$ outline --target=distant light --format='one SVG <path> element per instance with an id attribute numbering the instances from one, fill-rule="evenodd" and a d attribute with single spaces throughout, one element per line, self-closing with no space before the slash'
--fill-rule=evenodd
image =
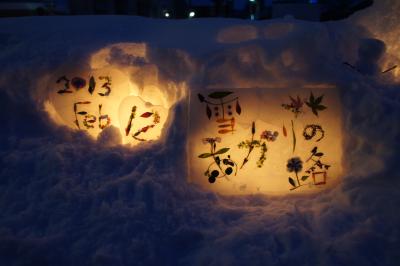
<path id="1" fill-rule="evenodd" d="M 248 0 L 251 2 L 256 2 L 256 0 Z"/>
<path id="2" fill-rule="evenodd" d="M 255 15 L 253 14 L 251 14 L 250 18 L 251 20 L 255 20 Z"/>
<path id="3" fill-rule="evenodd" d="M 169 16 L 170 18 L 170 16 L 169 12 L 165 12 L 164 16 L 168 18 Z"/>
<path id="4" fill-rule="evenodd" d="M 193 11 L 192 10 L 189 14 L 189 18 L 191 18 L 195 17 L 195 12 Z"/>

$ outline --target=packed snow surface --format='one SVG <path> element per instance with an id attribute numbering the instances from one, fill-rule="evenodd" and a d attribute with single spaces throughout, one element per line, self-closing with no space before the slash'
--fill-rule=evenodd
<path id="1" fill-rule="evenodd" d="M 327 265 L 400 265 L 400 218 L 398 211 L 400 204 L 400 89 L 398 68 L 383 74 L 381 72 L 399 63 L 399 21 L 397 16 L 400 6 L 399 1 L 376 1 L 375 5 L 344 21 L 321 23 L 290 20 L 251 21 L 228 19 L 158 20 L 125 16 L 5 18 L 0 20 L 0 122 L 0 265 Z M 343 113 L 345 174 L 340 185 L 315 195 L 269 197 L 261 195 L 241 196 L 223 196 L 204 190 L 187 182 L 186 153 L 186 134 L 187 103 L 184 96 L 194 87 L 219 86 L 241 88 L 251 87 L 318 86 L 327 84 L 340 88 Z M 90 69 L 92 56 L 102 50 L 122 43 L 146 47 L 146 64 L 156 66 L 160 84 L 170 83 L 171 118 L 161 141 L 132 148 L 119 145 L 121 135 L 111 126 L 101 134 L 98 141 L 86 134 L 57 124 L 44 109 L 48 90 L 46 81 L 62 69 Z M 112 52 L 105 63 L 128 67 L 144 67 L 131 52 L 117 49 Z M 139 71 L 137 75 L 146 75 L 146 71 Z"/>

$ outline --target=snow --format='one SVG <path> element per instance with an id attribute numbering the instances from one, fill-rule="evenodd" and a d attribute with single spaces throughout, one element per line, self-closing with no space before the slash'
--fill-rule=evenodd
<path id="1" fill-rule="evenodd" d="M 0 133 L 0 260 L 2 265 L 356 265 L 399 265 L 400 221 L 397 211 L 399 205 L 400 171 L 398 165 L 400 146 L 400 89 L 397 70 L 383 74 L 377 73 L 398 62 L 398 1 L 380 1 L 376 5 L 344 21 L 321 23 L 290 20 L 278 20 L 253 22 L 231 19 L 157 20 L 124 16 L 15 18 L 0 20 L 0 119 L 2 127 Z M 316 195 L 271 197 L 259 195 L 229 197 L 202 190 L 186 182 L 186 102 L 177 97 L 171 111 L 172 121 L 162 142 L 131 148 L 117 145 L 118 135 L 112 127 L 102 134 L 98 142 L 85 134 L 54 124 L 43 108 L 47 91 L 44 80 L 63 67 L 87 69 L 92 54 L 113 43 L 146 43 L 149 50 L 149 62 L 157 66 L 162 80 L 187 83 L 187 88 L 219 84 L 238 87 L 269 87 L 331 84 L 341 88 L 344 118 L 346 172 L 340 185 Z M 343 61 L 359 67 L 358 71 L 346 66 Z M 378 38 L 386 44 L 386 51 L 382 42 L 370 38 Z"/>

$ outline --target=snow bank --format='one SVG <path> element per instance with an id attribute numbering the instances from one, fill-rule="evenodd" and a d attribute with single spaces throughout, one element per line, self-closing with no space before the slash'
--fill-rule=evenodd
<path id="1" fill-rule="evenodd" d="M 400 220 L 396 212 L 400 202 L 398 194 L 400 172 L 397 165 L 400 147 L 400 93 L 395 70 L 384 74 L 378 73 L 399 60 L 395 52 L 397 24 L 395 1 L 383 1 L 379 6 L 392 7 L 383 18 L 394 26 L 383 31 L 369 18 L 380 17 L 383 9 L 373 7 L 348 20 L 323 24 L 290 20 L 250 22 L 230 19 L 204 19 L 184 21 L 158 20 L 128 17 L 57 17 L 2 19 L 0 23 L 0 61 L 2 68 L 0 79 L 0 115 L 2 123 L 0 134 L 0 259 L 4 265 L 331 265 L 398 265 L 399 230 Z M 267 197 L 258 195 L 235 197 L 225 197 L 202 190 L 186 182 L 185 157 L 187 106 L 180 96 L 192 87 L 216 86 L 220 84 L 237 87 L 269 87 L 331 84 L 340 87 L 344 113 L 346 174 L 341 185 L 317 195 L 298 197 Z M 183 90 L 171 87 L 171 97 L 176 101 L 171 109 L 171 122 L 164 133 L 164 142 L 129 148 L 117 145 L 112 127 L 97 142 L 83 132 L 77 132 L 53 123 L 44 108 L 46 89 L 44 80 L 63 67 L 89 69 L 92 55 L 119 43 L 147 44 L 149 61 L 157 67 L 162 81 L 188 84 Z M 119 65 L 141 65 L 133 53 L 111 50 L 109 61 Z"/>

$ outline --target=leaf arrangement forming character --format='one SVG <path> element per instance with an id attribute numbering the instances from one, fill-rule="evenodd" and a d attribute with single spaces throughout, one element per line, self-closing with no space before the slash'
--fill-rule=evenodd
<path id="1" fill-rule="evenodd" d="M 318 96 L 320 97 L 315 97 L 311 91 L 308 101 L 303 101 L 298 95 L 295 99 L 291 96 L 289 96 L 291 102 L 288 104 L 283 104 L 281 105 L 284 109 L 289 110 L 293 113 L 294 113 L 294 118 L 296 119 L 299 115 L 304 113 L 303 107 L 305 102 L 306 106 L 310 108 L 314 115 L 318 116 L 320 111 L 324 111 L 327 107 L 321 104 L 323 99 L 324 95 Z M 296 138 L 294 122 L 295 121 L 291 120 L 292 130 L 293 148 L 293 152 L 295 151 L 296 147 L 297 138 Z M 284 125 L 283 126 L 283 130 L 285 137 L 286 135 L 286 129 Z M 321 129 L 321 133 L 323 134 L 324 133 L 322 129 L 322 128 L 317 127 L 316 130 L 317 130 Z M 306 139 L 307 139 L 306 133 L 304 133 L 305 131 L 304 130 L 303 134 Z M 321 139 L 324 137 L 322 135 Z"/>
<path id="2" fill-rule="evenodd" d="M 231 159 L 230 155 L 225 156 L 227 157 L 222 157 L 222 155 L 227 153 L 231 148 L 226 148 L 216 149 L 217 143 L 221 142 L 221 138 L 217 137 L 215 138 L 203 138 L 203 144 L 210 144 L 210 152 L 200 154 L 198 157 L 204 159 L 208 158 L 212 158 L 213 162 L 209 164 L 207 169 L 204 174 L 204 175 L 208 177 L 208 181 L 211 183 L 215 182 L 217 178 L 227 178 L 229 181 L 228 176 L 234 172 L 235 176 L 237 172 L 237 164 Z M 212 170 L 211 167 L 217 166 L 217 169 Z"/>
<path id="3" fill-rule="evenodd" d="M 303 113 L 303 107 L 304 103 L 302 99 L 298 96 L 295 98 L 294 98 L 291 96 L 289 96 L 289 97 L 291 101 L 289 104 L 283 104 L 281 105 L 284 109 L 289 110 L 294 114 L 295 120 L 298 116 L 298 115 Z M 294 122 L 295 121 L 291 120 L 292 131 L 292 135 L 293 151 L 294 153 L 296 146 L 296 138 L 294 126 Z M 285 137 L 287 134 L 286 128 L 283 124 L 283 131 Z"/>
<path id="4" fill-rule="evenodd" d="M 303 163 L 299 157 L 294 157 L 288 160 L 287 164 L 287 168 L 288 172 L 295 172 L 296 177 L 296 181 L 291 177 L 289 177 L 289 182 L 293 187 L 289 190 L 293 190 L 305 185 L 301 183 L 305 181 L 312 175 L 314 181 L 314 185 L 322 185 L 326 184 L 326 179 L 327 175 L 326 172 L 331 166 L 323 163 L 319 160 L 324 156 L 324 153 L 320 152 L 316 146 L 311 150 L 311 154 L 305 162 L 313 161 L 313 165 L 306 170 L 305 169 L 305 174 L 300 179 L 298 174 L 302 171 L 303 167 Z M 316 177 L 319 175 L 323 177 L 323 181 L 316 182 Z"/>
<path id="5" fill-rule="evenodd" d="M 160 115 L 155 111 L 151 112 L 147 112 L 143 113 L 140 117 L 144 118 L 148 118 L 153 117 L 153 124 L 145 125 L 147 126 L 143 127 L 135 132 L 132 136 L 135 139 L 139 141 L 146 141 L 146 139 L 140 138 L 139 135 L 146 132 L 150 129 L 155 127 L 160 121 Z"/>
<path id="6" fill-rule="evenodd" d="M 315 147 L 311 150 L 311 154 L 309 157 L 306 161 L 307 162 L 312 161 L 313 163 L 313 165 L 305 171 L 309 174 L 315 172 L 316 169 L 325 170 L 327 170 L 332 166 L 327 164 L 322 163 L 321 159 L 324 155 L 324 153 L 319 151 L 317 147 Z"/>
<path id="7" fill-rule="evenodd" d="M 320 137 L 315 141 L 318 142 L 324 138 L 325 134 L 325 132 L 321 126 L 316 124 L 309 124 L 311 125 L 306 125 L 303 131 L 303 135 L 305 139 L 306 140 L 310 140 L 316 136 L 318 131 L 320 133 Z"/>
<path id="8" fill-rule="evenodd" d="M 286 165 L 288 173 L 289 172 L 294 172 L 296 177 L 296 181 L 291 177 L 288 178 L 289 184 L 293 187 L 289 190 L 294 190 L 300 187 L 305 185 L 306 184 L 302 184 L 301 181 L 303 182 L 307 180 L 309 176 L 305 175 L 304 175 L 300 178 L 299 179 L 299 174 L 302 170 L 303 168 L 303 164 L 302 160 L 298 157 L 293 157 L 288 160 Z"/>
<path id="9" fill-rule="evenodd" d="M 218 127 L 219 128 L 218 133 L 221 134 L 232 133 L 234 132 L 235 120 L 232 116 L 234 111 L 233 112 L 233 107 L 231 103 L 235 102 L 235 112 L 239 115 L 241 114 L 242 110 L 237 96 L 233 98 L 225 100 L 225 98 L 233 93 L 229 91 L 219 91 L 208 94 L 208 96 L 211 100 L 206 99 L 202 94 L 198 93 L 198 98 L 201 103 L 206 103 L 206 114 L 209 120 L 213 114 L 217 117 L 216 122 L 220 124 Z M 213 110 L 210 108 L 213 107 Z M 227 108 L 227 111 L 224 109 Z"/>
<path id="10" fill-rule="evenodd" d="M 312 92 L 311 91 L 309 99 L 306 103 L 306 104 L 316 116 L 318 116 L 318 112 L 321 111 L 325 110 L 327 107 L 321 104 L 321 103 L 323 99 L 324 95 L 318 96 L 320 97 L 315 98 Z"/>
<path id="11" fill-rule="evenodd" d="M 257 166 L 260 168 L 262 167 L 266 159 L 267 146 L 265 141 L 261 140 L 272 141 L 270 142 L 275 141 L 278 135 L 277 131 L 274 132 L 270 131 L 263 131 L 260 136 L 259 140 L 254 139 L 255 134 L 256 130 L 255 123 L 254 121 L 252 124 L 251 132 L 252 136 L 250 140 L 243 141 L 238 144 L 238 146 L 241 150 L 243 148 L 248 149 L 248 152 L 241 165 L 240 169 L 242 169 L 247 162 L 249 161 L 249 157 L 254 148 L 260 148 L 261 155 L 260 156 L 257 162 Z"/>
<path id="12" fill-rule="evenodd" d="M 139 141 L 146 141 L 146 139 L 140 138 L 139 135 L 143 133 L 146 133 L 149 129 L 154 128 L 159 122 L 160 124 L 160 116 L 158 112 L 157 111 L 154 111 L 150 112 L 145 112 L 140 115 L 141 118 L 149 118 L 153 117 L 153 123 L 139 129 L 132 135 L 133 138 Z M 126 136 L 128 136 L 130 132 L 132 125 L 136 115 L 137 110 L 137 106 L 133 106 L 131 112 L 130 117 L 128 121 L 127 127 L 125 128 L 125 132 Z"/>

